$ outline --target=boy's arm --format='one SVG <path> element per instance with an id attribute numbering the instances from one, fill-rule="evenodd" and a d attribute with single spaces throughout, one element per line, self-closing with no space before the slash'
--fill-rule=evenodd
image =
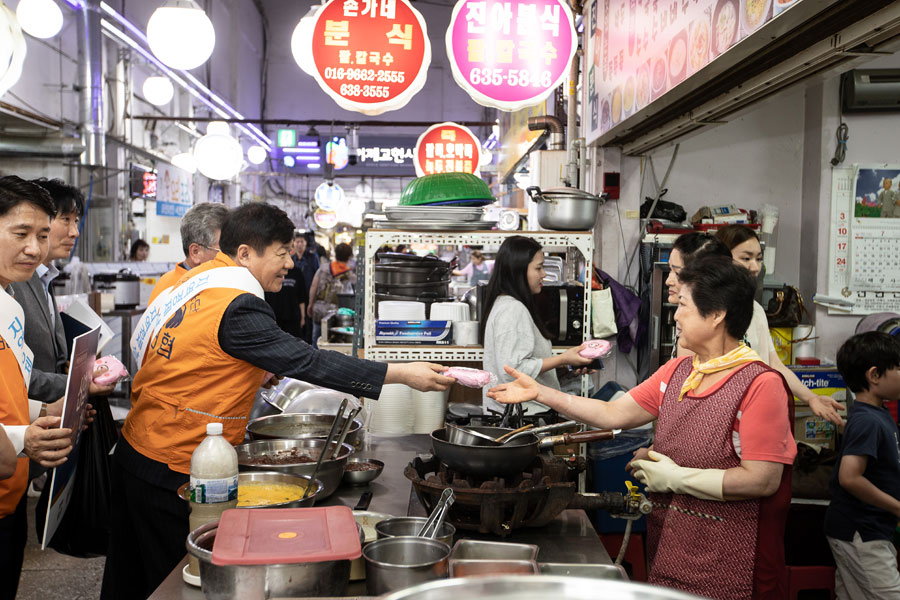
<path id="1" fill-rule="evenodd" d="M 857 455 L 844 455 L 841 460 L 839 475 L 839 483 L 844 489 L 864 503 L 880 508 L 889 512 L 900 518 L 900 501 L 881 490 L 863 476 L 869 457 Z"/>

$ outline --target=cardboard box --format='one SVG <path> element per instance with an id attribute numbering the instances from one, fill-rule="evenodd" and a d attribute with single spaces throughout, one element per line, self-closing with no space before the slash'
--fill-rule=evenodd
<path id="1" fill-rule="evenodd" d="M 807 404 L 795 398 L 795 408 L 794 431 L 796 441 L 819 445 L 831 449 L 835 449 L 835 426 L 821 418 L 814 415 Z M 804 367 L 798 366 L 791 369 L 806 387 L 818 395 L 829 396 L 840 402 L 845 402 L 847 395 L 846 384 L 835 366 L 815 367 Z"/>
<path id="2" fill-rule="evenodd" d="M 707 206 L 700 208 L 691 218 L 691 223 L 694 224 L 704 222 L 704 219 L 708 219 L 710 223 L 715 222 L 722 222 L 715 219 L 730 215 L 743 215 L 740 210 L 733 205 L 728 205 L 726 206 L 717 206 L 713 207 Z"/>
<path id="3" fill-rule="evenodd" d="M 452 321 L 394 321 L 376 320 L 375 344 L 384 345 L 450 345 L 452 341 Z"/>

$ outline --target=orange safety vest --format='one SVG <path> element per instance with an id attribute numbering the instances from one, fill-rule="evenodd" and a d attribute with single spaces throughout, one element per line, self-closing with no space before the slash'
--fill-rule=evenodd
<path id="1" fill-rule="evenodd" d="M 144 362 L 134 379 L 132 390 L 132 407 L 126 419 L 122 432 L 129 443 L 144 456 L 168 465 L 172 470 L 186 474 L 190 472 L 190 461 L 192 453 L 205 437 L 207 422 L 222 422 L 224 438 L 233 444 L 241 443 L 256 391 L 262 382 L 264 370 L 229 355 L 219 346 L 218 335 L 220 323 L 227 307 L 243 291 L 231 288 L 210 288 L 200 292 L 185 303 L 150 342 Z M 228 257 L 220 252 L 216 258 L 188 271 L 177 284 L 214 268 L 238 266 Z"/>
<path id="2" fill-rule="evenodd" d="M 162 292 L 178 283 L 181 279 L 181 278 L 189 271 L 182 266 L 182 263 L 177 263 L 174 269 L 162 275 L 158 280 L 151 292 L 147 305 L 149 306 Z"/>
<path id="3" fill-rule="evenodd" d="M 30 422 L 27 391 L 20 367 L 15 355 L 4 339 L 0 336 L 0 405 L 0 423 L 9 426 L 27 426 Z M 17 461 L 17 468 L 12 477 L 0 481 L 0 518 L 13 514 L 26 489 L 28 480 L 28 458 L 20 457 Z"/>

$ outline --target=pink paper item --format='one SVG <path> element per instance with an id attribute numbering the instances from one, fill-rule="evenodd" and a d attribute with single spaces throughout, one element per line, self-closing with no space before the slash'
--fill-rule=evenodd
<path id="1" fill-rule="evenodd" d="M 493 374 L 487 371 L 463 367 L 449 367 L 443 374 L 449 377 L 456 379 L 458 383 L 466 387 L 481 388 L 489 384 L 493 381 L 496 382 L 496 379 Z"/>
<path id="2" fill-rule="evenodd" d="M 103 372 L 93 377 L 93 382 L 99 385 L 111 385 L 116 383 L 121 379 L 128 377 L 129 373 L 123 364 L 116 358 L 112 356 L 105 356 L 95 361 L 94 370 Z"/>
<path id="3" fill-rule="evenodd" d="M 608 353 L 611 347 L 611 342 L 604 340 L 591 340 L 586 343 L 586 347 L 578 353 L 579 355 L 585 358 L 592 359 L 600 358 Z"/>

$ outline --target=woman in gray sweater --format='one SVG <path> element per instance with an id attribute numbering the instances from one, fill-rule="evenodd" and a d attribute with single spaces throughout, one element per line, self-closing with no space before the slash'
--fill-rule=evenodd
<path id="1" fill-rule="evenodd" d="M 511 236 L 500 246 L 486 291 L 484 313 L 488 317 L 480 324 L 484 347 L 483 369 L 494 374 L 502 384 L 513 380 L 503 369 L 507 365 L 536 379 L 540 383 L 559 391 L 560 387 L 555 368 L 567 366 L 583 367 L 592 361 L 577 354 L 584 345 L 571 348 L 553 357 L 549 333 L 544 323 L 538 320 L 533 296 L 541 291 L 544 275 L 544 257 L 541 245 L 533 239 L 522 236 Z M 502 412 L 506 407 L 483 395 L 483 408 Z M 543 404 L 529 401 L 522 406 L 531 414 L 548 410 Z"/>

